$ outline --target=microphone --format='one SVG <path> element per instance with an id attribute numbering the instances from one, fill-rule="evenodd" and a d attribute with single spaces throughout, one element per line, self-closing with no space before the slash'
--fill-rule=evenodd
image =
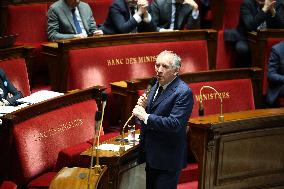
<path id="1" fill-rule="evenodd" d="M 102 120 L 102 112 L 101 111 L 97 111 L 95 115 L 95 123 L 94 127 L 95 131 L 95 134 L 97 137 L 100 131 L 100 127 Z"/>
<path id="2" fill-rule="evenodd" d="M 222 96 L 220 94 L 214 87 L 210 86 L 202 86 L 199 92 L 200 94 L 199 107 L 199 111 L 198 109 L 199 116 L 203 116 L 204 114 L 204 107 L 202 101 L 202 90 L 205 88 L 211 89 L 215 91 L 218 95 L 220 100 L 220 111 L 219 120 L 220 122 L 224 122 L 223 108 L 222 101 Z"/>
<path id="3" fill-rule="evenodd" d="M 100 136 L 100 132 L 102 128 L 103 119 L 106 105 L 107 99 L 107 94 L 106 92 L 102 92 L 101 95 L 102 104 L 101 119 L 98 132 L 97 135 L 97 145 L 99 144 Z"/>

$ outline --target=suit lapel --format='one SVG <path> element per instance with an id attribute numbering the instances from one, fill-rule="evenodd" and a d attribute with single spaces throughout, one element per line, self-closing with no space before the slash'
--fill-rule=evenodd
<path id="1" fill-rule="evenodd" d="M 65 4 L 64 0 L 61 0 L 62 8 L 62 10 L 68 20 L 74 31 L 75 34 L 76 32 L 76 28 L 74 24 L 72 13 L 70 9 L 66 3 Z"/>
<path id="2" fill-rule="evenodd" d="M 153 111 L 157 106 L 158 105 L 168 98 L 171 94 L 173 94 L 176 89 L 176 88 L 178 84 L 178 80 L 180 79 L 176 78 L 161 94 L 158 98 L 159 99 L 157 99 L 152 103 L 151 107 L 151 111 Z M 152 97 L 151 101 L 153 99 Z M 156 88 L 157 90 L 157 87 Z"/>
<path id="3" fill-rule="evenodd" d="M 88 16 L 84 13 L 87 13 L 85 12 L 83 6 L 82 8 L 83 4 L 81 3 L 79 3 L 78 8 L 82 21 L 85 29 L 88 34 L 89 29 L 86 17 Z"/>

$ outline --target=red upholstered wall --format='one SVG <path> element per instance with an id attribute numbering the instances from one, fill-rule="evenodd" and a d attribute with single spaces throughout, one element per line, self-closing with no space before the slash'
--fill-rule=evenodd
<path id="1" fill-rule="evenodd" d="M 13 131 L 15 151 L 12 157 L 12 164 L 11 173 L 16 181 L 16 183 L 26 184 L 29 181 L 42 173 L 52 169 L 55 165 L 57 157 L 59 151 L 63 149 L 86 141 L 93 137 L 94 123 L 94 117 L 97 106 L 95 100 L 90 100 L 71 105 L 67 107 L 61 108 L 38 116 L 16 125 L 15 126 Z"/>
<path id="2" fill-rule="evenodd" d="M 198 41 L 169 42 L 140 44 L 101 47 L 75 50 L 71 50 L 69 56 L 70 57 L 68 89 L 82 89 L 99 84 L 109 87 L 109 83 L 117 81 L 154 76 L 154 64 L 156 56 L 163 50 L 171 50 L 177 53 L 183 59 L 182 64 L 181 73 L 204 70 L 209 70 L 208 61 L 207 42 L 202 40 Z"/>
<path id="3" fill-rule="evenodd" d="M 28 74 L 26 66 L 25 59 L 21 58 L 17 58 L 19 59 L 13 59 L 2 61 L 0 61 L 0 68 L 2 68 L 5 72 L 7 75 L 9 79 L 14 85 L 16 88 L 22 92 L 24 96 L 26 96 L 30 95 L 30 87 L 29 83 Z"/>
<path id="4" fill-rule="evenodd" d="M 189 85 L 193 92 L 194 96 L 194 104 L 193 111 L 191 117 L 198 117 L 198 111 L 200 94 L 199 92 L 202 86 L 206 86 L 205 85 L 214 87 L 221 95 L 223 99 L 223 113 L 230 112 L 234 112 L 246 110 L 250 110 L 255 109 L 253 91 L 252 84 L 250 79 L 239 79 L 235 80 L 215 81 L 211 82 L 191 83 Z M 202 99 L 204 107 L 204 111 L 205 115 L 216 114 L 220 113 L 220 100 L 217 94 L 213 90 L 209 89 L 202 89 Z"/>
<path id="5" fill-rule="evenodd" d="M 38 43 L 48 41 L 46 32 L 47 24 L 47 16 L 48 4 L 44 3 L 43 4 L 37 3 L 39 4 L 35 4 L 29 5 L 31 4 L 21 5 L 9 5 L 8 8 L 8 20 L 7 33 L 12 34 L 18 34 L 17 42 L 26 43 Z"/>

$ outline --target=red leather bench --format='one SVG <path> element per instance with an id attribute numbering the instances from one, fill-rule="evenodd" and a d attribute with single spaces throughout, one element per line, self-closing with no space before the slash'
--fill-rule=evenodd
<path id="1" fill-rule="evenodd" d="M 32 188 L 40 186 L 44 187 L 48 187 L 49 183 L 57 172 L 49 172 L 55 170 L 58 154 L 62 150 L 79 144 L 88 145 L 86 149 L 91 146 L 88 142 L 93 136 L 94 132 L 94 116 L 97 109 L 97 104 L 96 99 L 99 99 L 102 88 L 97 87 L 75 92 L 74 92 L 37 104 L 31 106 L 12 113 L 8 114 L 1 118 L 3 122 L 0 130 L 1 136 L 1 148 L 5 153 L 1 155 L 1 171 L 5 172 L 4 178 L 14 181 L 19 186 L 28 186 Z"/>
<path id="2" fill-rule="evenodd" d="M 110 0 L 97 0 L 95 1 L 89 0 L 87 1 L 86 1 L 90 6 L 92 10 L 93 14 L 95 20 L 97 25 L 102 25 L 107 17 L 110 5 L 112 4 L 112 1 Z"/>
<path id="3" fill-rule="evenodd" d="M 23 46 L 18 47 L 6 49 L 0 49 L 0 68 L 4 70 L 10 80 L 16 88 L 20 91 L 21 91 L 24 96 L 27 96 L 31 94 L 30 88 L 28 71 L 29 63 L 30 52 L 32 51 L 32 48 L 27 47 Z"/>
<path id="4" fill-rule="evenodd" d="M 23 45 L 27 45 L 35 47 L 34 51 L 31 55 L 31 69 L 29 70 L 30 78 L 32 78 L 32 85 L 40 80 L 46 80 L 41 83 L 47 83 L 48 75 L 48 69 L 47 62 L 45 62 L 41 52 L 42 51 L 41 46 L 44 42 L 48 42 L 46 31 L 47 25 L 47 12 L 49 3 L 32 3 L 28 4 L 12 4 L 8 5 L 7 12 L 7 25 L 6 34 L 19 34 L 16 40 L 16 44 Z"/>

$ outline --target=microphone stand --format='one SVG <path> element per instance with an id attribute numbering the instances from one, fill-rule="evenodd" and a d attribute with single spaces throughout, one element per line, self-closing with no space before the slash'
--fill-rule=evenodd
<path id="1" fill-rule="evenodd" d="M 121 138 L 122 138 L 121 140 L 121 144 L 119 149 L 119 153 L 121 153 L 125 152 L 125 148 L 124 139 L 125 134 L 124 132 L 125 128 L 129 122 L 134 116 L 133 114 L 132 114 L 125 123 L 122 129 Z M 147 98 L 151 90 L 151 89 L 155 83 L 155 79 L 153 77 L 151 80 L 150 78 L 149 85 L 147 87 L 145 94 L 146 94 L 146 98 Z"/>
<path id="2" fill-rule="evenodd" d="M 218 95 L 220 100 L 220 111 L 219 120 L 220 122 L 224 122 L 223 107 L 222 102 L 222 98 L 219 92 L 214 88 L 210 86 L 202 86 L 200 90 L 200 96 L 199 107 L 200 105 L 199 110 L 199 112 L 203 112 L 203 113 L 200 113 L 204 115 L 204 111 L 202 100 L 202 90 L 205 88 L 211 89 L 215 91 Z"/>

